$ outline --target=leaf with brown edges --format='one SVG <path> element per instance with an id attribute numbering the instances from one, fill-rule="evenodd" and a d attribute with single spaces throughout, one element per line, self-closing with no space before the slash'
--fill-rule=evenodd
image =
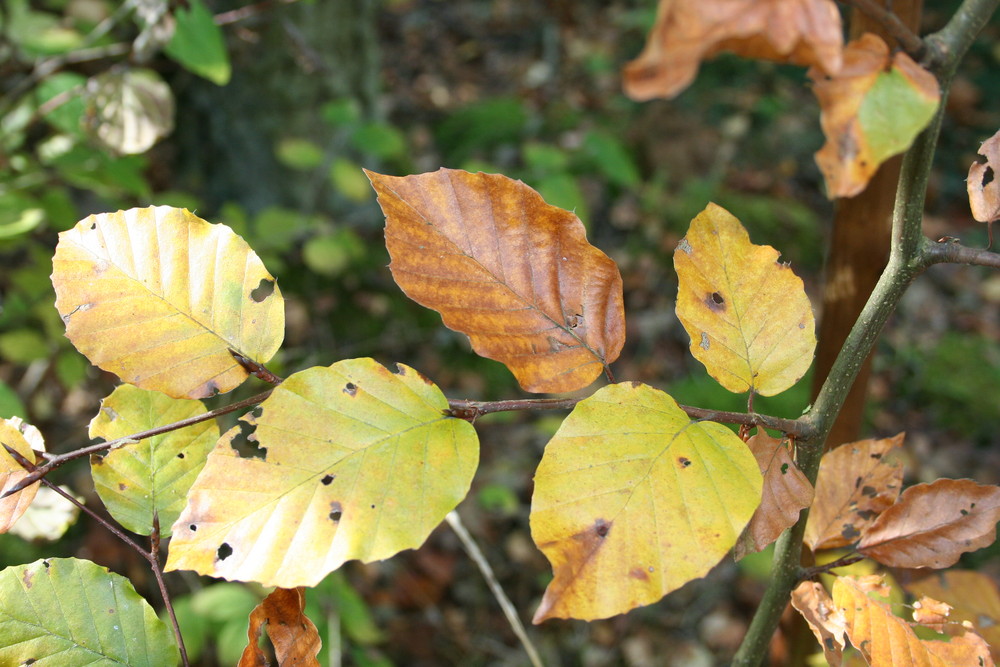
<path id="1" fill-rule="evenodd" d="M 366 170 L 387 220 L 385 234 L 394 280 L 412 300 L 440 313 L 446 326 L 469 336 L 473 348 L 479 355 L 505 363 L 526 391 L 555 393 L 577 390 L 590 384 L 619 354 L 624 343 L 625 327 L 621 276 L 614 262 L 587 241 L 584 226 L 574 214 L 545 203 L 534 189 L 504 176 L 443 169 L 436 172 L 402 177 L 385 176 Z"/>
<path id="2" fill-rule="evenodd" d="M 273 646 L 279 665 L 299 665 L 303 667 L 320 666 L 316 657 L 322 645 L 316 626 L 304 613 L 305 600 L 303 588 L 288 589 L 276 588 L 249 614 L 248 643 L 237 667 L 265 667 L 269 664 L 258 644 L 262 632 L 266 631 Z"/>
<path id="3" fill-rule="evenodd" d="M 971 165 L 967 181 L 967 189 L 971 208 L 974 219 L 980 222 L 990 223 L 1000 219 L 1000 181 L 997 177 L 996 171 L 1000 168 L 1000 130 L 982 144 L 978 153 L 987 158 L 985 163 L 976 162 Z"/>

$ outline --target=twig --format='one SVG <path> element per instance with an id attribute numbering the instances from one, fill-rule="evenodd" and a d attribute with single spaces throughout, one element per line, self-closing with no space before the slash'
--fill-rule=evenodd
<path id="1" fill-rule="evenodd" d="M 840 0 L 845 4 L 853 6 L 878 23 L 896 40 L 901 48 L 916 61 L 920 61 L 926 56 L 927 48 L 923 40 L 916 34 L 894 13 L 884 7 L 882 3 L 871 0 Z"/>
<path id="2" fill-rule="evenodd" d="M 159 563 L 160 541 L 160 526 L 158 513 L 154 509 L 153 520 L 153 528 L 150 538 L 150 562 L 159 587 L 164 604 L 170 618 L 181 655 L 182 663 L 185 667 L 189 666 L 189 661 L 184 642 L 172 603 L 162 575 L 162 570 Z"/>
<path id="3" fill-rule="evenodd" d="M 1000 254 L 984 249 L 967 247 L 952 239 L 945 239 L 937 242 L 926 241 L 922 249 L 922 255 L 923 263 L 927 266 L 942 263 L 952 263 L 982 266 L 1000 269 Z"/>
<path id="4" fill-rule="evenodd" d="M 848 566 L 865 559 L 865 556 L 857 554 L 851 554 L 826 564 L 813 567 L 802 570 L 798 580 L 799 582 L 815 578 L 820 574 L 824 574 L 834 569 Z"/>
<path id="5" fill-rule="evenodd" d="M 20 491 L 43 478 L 53 470 L 72 460 L 110 450 L 122 445 L 163 434 L 212 419 L 238 410 L 256 405 L 265 400 L 273 390 L 268 390 L 247 399 L 183 420 L 106 442 L 85 447 L 51 458 L 44 465 L 39 466 L 1 496 L 0 500 Z"/>
<path id="6" fill-rule="evenodd" d="M 265 12 L 280 4 L 292 4 L 298 0 L 262 0 L 262 1 L 233 10 L 214 15 L 214 21 L 217 25 L 221 26 L 237 22 Z"/>
<path id="7" fill-rule="evenodd" d="M 467 553 L 479 569 L 517 637 L 521 643 L 533 667 L 544 667 L 541 659 L 535 647 L 528 636 L 515 608 L 505 593 L 495 576 L 494 572 L 480 549 L 462 522 L 460 517 L 456 511 L 452 511 L 447 514 L 445 519 L 458 537 Z"/>

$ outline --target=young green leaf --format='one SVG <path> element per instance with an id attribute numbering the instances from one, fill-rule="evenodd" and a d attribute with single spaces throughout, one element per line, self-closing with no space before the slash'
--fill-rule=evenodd
<path id="1" fill-rule="evenodd" d="M 534 189 L 504 176 L 444 169 L 436 172 L 396 178 L 367 172 L 386 217 L 386 240 L 394 279 L 411 299 L 441 313 L 445 326 L 468 335 L 477 354 L 505 363 L 525 390 L 533 392 L 568 392 L 588 386 L 620 352 L 624 343 L 625 327 L 621 276 L 615 263 L 587 241 L 583 223 L 572 213 L 546 204 Z"/>
<path id="2" fill-rule="evenodd" d="M 178 7 L 174 13 L 176 24 L 175 31 L 164 52 L 188 70 L 221 86 L 227 85 L 231 76 L 231 67 L 225 45 L 223 33 L 214 20 L 214 16 L 201 0 L 187 0 L 186 7 Z"/>
<path id="3" fill-rule="evenodd" d="M 733 545 L 761 500 L 762 479 L 756 461 L 744 443 L 728 428 L 712 422 L 692 422 L 669 395 L 640 383 L 608 385 L 577 405 L 548 444 L 536 474 L 530 519 L 532 538 L 553 565 L 554 576 L 534 617 L 536 624 L 553 617 L 590 620 L 609 617 L 655 601 L 693 579 L 704 576 Z"/>
<path id="4" fill-rule="evenodd" d="M 811 365 L 816 344 L 814 316 L 802 282 L 787 265 L 778 263 L 779 254 L 773 247 L 753 245 L 741 223 L 726 210 L 710 203 L 692 222 L 687 234 L 674 252 L 674 263 L 678 276 L 677 314 L 691 339 L 690 351 L 726 389 L 736 393 L 747 392 L 769 396 L 785 391 L 798 381 Z"/>
<path id="5" fill-rule="evenodd" d="M 39 560 L 31 564 L 5 568 L 0 574 L 0 665 L 111 665 L 115 664 L 133 667 L 173 667 L 178 664 L 179 654 L 172 631 L 157 616 L 148 603 L 139 596 L 127 579 L 89 561 L 68 558 Z"/>
<path id="6" fill-rule="evenodd" d="M 128 530 L 141 535 L 150 535 L 154 529 L 154 516 L 158 519 L 161 537 L 169 536 L 171 526 L 185 506 L 187 493 L 206 461 L 207 456 L 220 436 L 216 421 L 206 421 L 111 450 L 102 458 L 94 457 L 91 462 L 95 488 L 113 518 Z M 130 385 L 121 385 L 109 396 L 102 400 L 101 409 L 90 425 L 89 436 L 109 441 L 199 415 L 207 411 L 203 403 L 195 400 L 174 399 L 158 392 L 146 391 Z"/>
<path id="7" fill-rule="evenodd" d="M 449 404 L 438 388 L 414 370 L 401 364 L 395 374 L 370 359 L 353 359 L 295 373 L 285 380 L 258 409 L 221 438 L 190 493 L 188 506 L 174 525 L 167 570 L 192 569 L 207 575 L 283 587 L 312 586 L 347 560 L 380 561 L 406 548 L 417 548 L 467 493 L 478 462 L 478 440 L 471 424 L 445 414 Z M 233 444 L 256 443 L 256 451 L 242 457 Z"/>
<path id="8" fill-rule="evenodd" d="M 176 398 L 201 398 L 232 390 L 246 379 L 248 372 L 233 358 L 232 350 L 255 362 L 264 363 L 274 355 L 283 339 L 284 305 L 275 281 L 246 242 L 224 225 L 212 225 L 187 211 L 164 206 L 88 216 L 69 231 L 60 233 L 53 264 L 52 282 L 56 292 L 56 306 L 66 325 L 66 336 L 92 363 L 143 389 L 159 391 Z"/>

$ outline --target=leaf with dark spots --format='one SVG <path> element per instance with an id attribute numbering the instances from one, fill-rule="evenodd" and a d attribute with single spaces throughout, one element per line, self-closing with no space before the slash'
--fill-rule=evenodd
<path id="1" fill-rule="evenodd" d="M 841 532 L 841 536 L 849 543 L 852 543 L 858 539 L 861 534 L 857 528 L 857 527 L 851 524 L 845 524 Z"/>
<path id="2" fill-rule="evenodd" d="M 343 390 L 344 393 L 350 396 L 355 396 L 357 392 L 357 387 L 353 382 L 348 382 L 345 386 Z"/>
<path id="3" fill-rule="evenodd" d="M 328 485 L 332 483 L 334 480 L 336 476 L 335 475 L 327 474 L 321 479 L 321 483 L 324 485 Z"/>
<path id="4" fill-rule="evenodd" d="M 861 489 L 861 494 L 867 497 L 871 498 L 876 496 L 878 492 L 877 488 L 867 485 Z"/>
<path id="5" fill-rule="evenodd" d="M 714 292 L 705 299 L 706 305 L 715 312 L 724 312 L 726 309 L 725 300 L 719 292 Z"/>
<path id="6" fill-rule="evenodd" d="M 691 461 L 687 458 L 683 457 L 679 457 L 677 460 L 680 468 L 686 468 L 691 465 Z"/>
<path id="7" fill-rule="evenodd" d="M 330 508 L 329 517 L 331 521 L 338 522 L 342 519 L 343 513 L 342 506 L 340 502 L 335 501 L 330 503 Z"/>
<path id="8" fill-rule="evenodd" d="M 227 543 L 223 542 L 217 549 L 217 558 L 220 560 L 224 560 L 233 554 L 233 550 L 231 546 Z"/>

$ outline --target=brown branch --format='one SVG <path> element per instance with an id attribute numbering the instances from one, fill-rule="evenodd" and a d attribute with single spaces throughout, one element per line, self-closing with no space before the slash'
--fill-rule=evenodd
<path id="1" fill-rule="evenodd" d="M 0 500 L 20 491 L 43 478 L 53 470 L 72 460 L 99 453 L 140 440 L 156 436 L 216 418 L 216 417 L 259 404 L 267 398 L 273 390 L 269 390 L 249 398 L 193 417 L 107 442 L 84 447 L 49 459 L 44 465 L 34 468 L 32 472 L 0 496 Z"/>
<path id="2" fill-rule="evenodd" d="M 968 247 L 963 245 L 955 239 L 945 237 L 937 242 L 925 241 L 922 251 L 922 260 L 925 267 L 941 263 L 952 263 L 982 266 L 1000 269 L 1000 254 L 986 249 Z"/>
<path id="3" fill-rule="evenodd" d="M 884 7 L 881 3 L 874 0 L 841 0 L 842 3 L 854 7 L 882 26 L 885 31 L 889 34 L 910 57 L 919 62 L 924 58 L 927 52 L 927 47 L 923 40 L 915 33 L 894 13 Z"/>
<path id="4" fill-rule="evenodd" d="M 826 564 L 803 569 L 799 577 L 798 581 L 803 581 L 808 580 L 829 572 L 834 569 L 851 565 L 865 559 L 865 556 L 857 554 L 850 554 Z"/>

